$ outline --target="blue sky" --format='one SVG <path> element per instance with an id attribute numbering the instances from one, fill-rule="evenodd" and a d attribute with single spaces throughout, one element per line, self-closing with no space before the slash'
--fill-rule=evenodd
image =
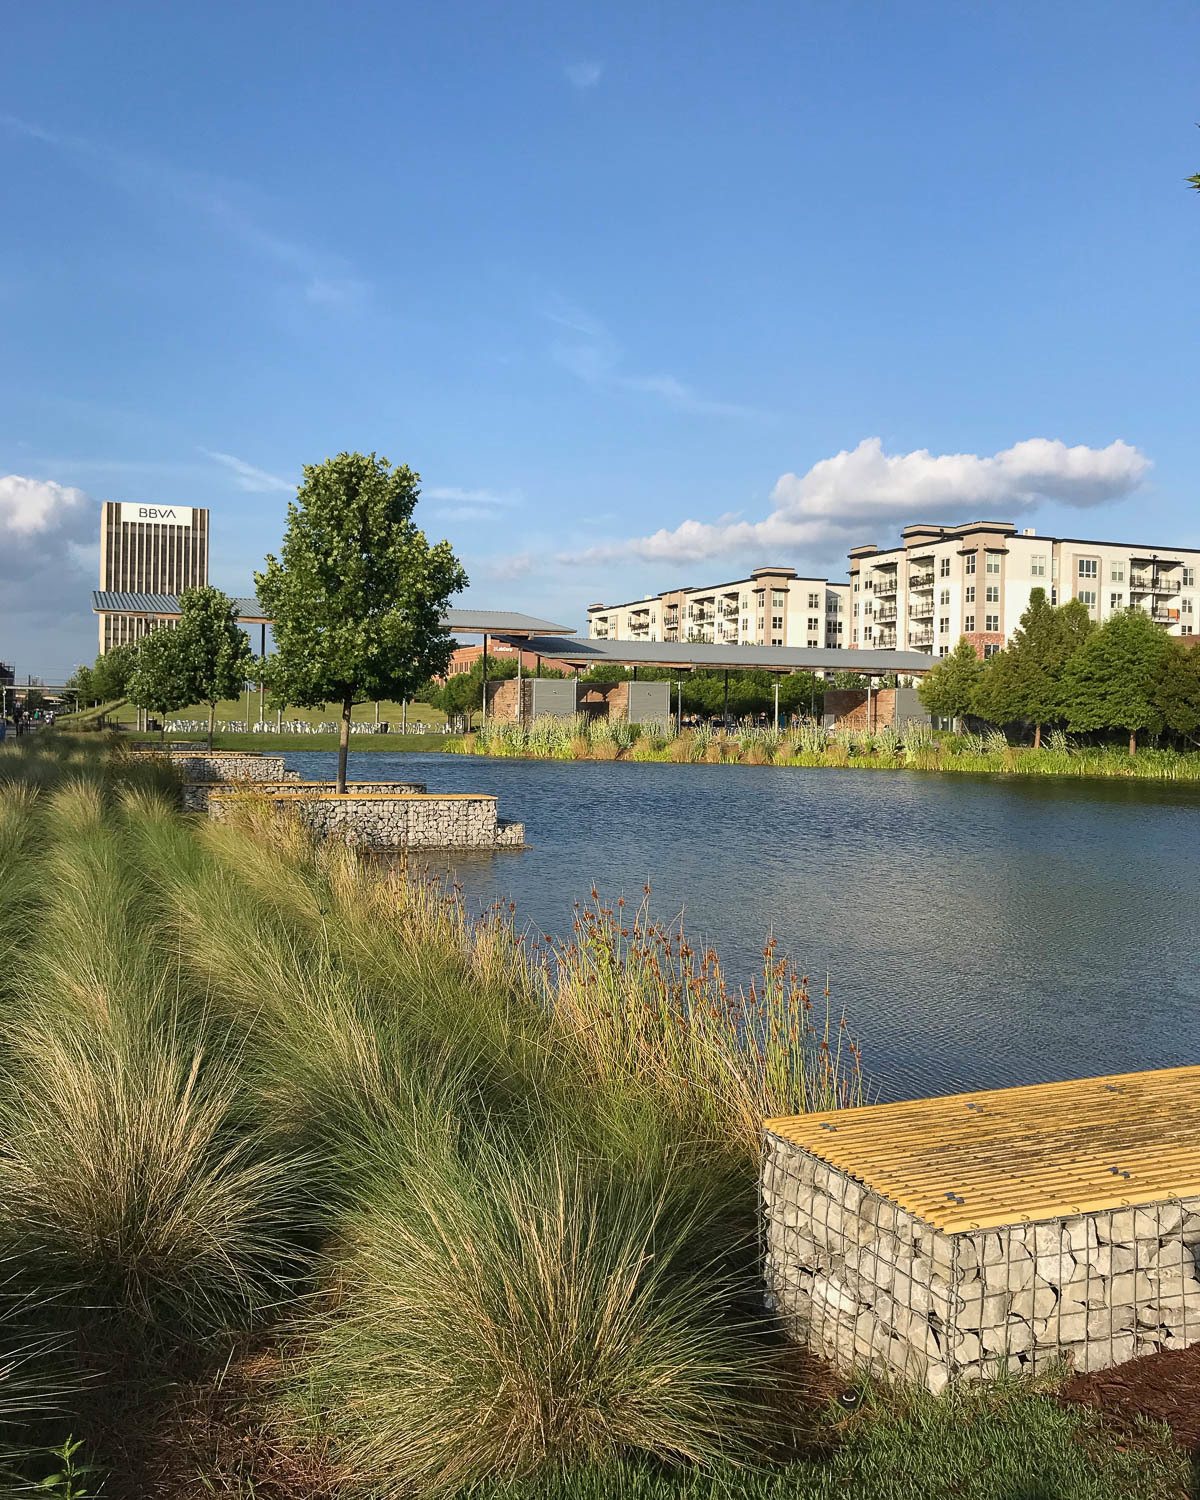
<path id="1" fill-rule="evenodd" d="M 1013 518 L 1060 534 L 1200 545 L 1196 468 L 1200 198 L 1183 184 L 1200 166 L 1200 10 L 1192 3 L 594 5 L 59 4 L 49 0 L 8 14 L 0 83 L 0 656 L 51 676 L 94 654 L 95 501 L 108 498 L 211 506 L 213 581 L 239 592 L 278 536 L 300 466 L 344 448 L 374 449 L 423 473 L 422 524 L 456 543 L 471 577 L 470 600 L 582 623 L 587 602 L 724 577 L 769 560 L 840 575 L 848 544 L 889 538 L 909 519 Z"/>

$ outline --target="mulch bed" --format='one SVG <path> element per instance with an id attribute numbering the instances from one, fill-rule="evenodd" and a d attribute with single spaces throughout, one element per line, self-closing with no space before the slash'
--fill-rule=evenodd
<path id="1" fill-rule="evenodd" d="M 1071 1377 L 1058 1393 L 1061 1400 L 1091 1406 L 1126 1424 L 1142 1418 L 1167 1424 L 1177 1442 L 1192 1452 L 1200 1448 L 1200 1343 L 1187 1348 L 1147 1355 L 1105 1370 Z"/>

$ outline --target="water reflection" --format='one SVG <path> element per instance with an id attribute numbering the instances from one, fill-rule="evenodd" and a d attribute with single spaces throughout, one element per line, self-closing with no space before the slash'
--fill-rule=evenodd
<path id="1" fill-rule="evenodd" d="M 442 858 L 475 904 L 513 898 L 523 919 L 550 934 L 569 932 L 572 900 L 596 883 L 606 895 L 636 898 L 649 880 L 660 919 L 683 913 L 692 936 L 717 947 L 731 980 L 751 975 L 768 932 L 810 975 L 831 975 L 833 991 L 864 1046 L 864 1063 L 883 1098 L 1196 1061 L 1200 1055 L 1200 983 L 1194 951 L 1194 892 L 1200 865 L 1200 789 L 1184 786 L 749 767 L 537 762 L 444 756 L 371 754 L 352 759 L 352 776 L 426 780 L 431 790 L 496 792 L 502 816 L 525 820 L 530 847 L 523 853 Z M 306 776 L 329 776 L 331 755 L 297 751 L 286 758 Z"/>

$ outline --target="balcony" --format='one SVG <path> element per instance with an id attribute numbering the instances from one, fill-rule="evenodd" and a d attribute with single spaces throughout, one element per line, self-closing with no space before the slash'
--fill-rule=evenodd
<path id="1" fill-rule="evenodd" d="M 932 646 L 934 633 L 932 628 L 909 629 L 908 643 L 911 647 L 922 648 Z"/>
<path id="2" fill-rule="evenodd" d="M 890 628 L 880 628 L 877 634 L 875 642 L 876 646 L 882 649 L 893 649 L 896 645 L 896 632 L 894 627 Z"/>
<path id="3" fill-rule="evenodd" d="M 874 583 L 874 592 L 877 597 L 888 597 L 896 594 L 898 585 L 897 579 L 893 576 L 880 578 Z"/>
<path id="4" fill-rule="evenodd" d="M 908 583 L 910 590 L 917 590 L 932 589 L 934 582 L 934 574 L 932 570 L 913 572 L 909 574 Z"/>
<path id="5" fill-rule="evenodd" d="M 876 618 L 880 623 L 884 622 L 895 621 L 897 613 L 896 605 L 893 603 L 888 605 L 884 605 L 879 608 L 876 613 Z"/>
<path id="6" fill-rule="evenodd" d="M 927 601 L 914 600 L 910 602 L 908 612 L 911 619 L 932 619 L 934 612 L 934 604 L 931 596 Z"/>

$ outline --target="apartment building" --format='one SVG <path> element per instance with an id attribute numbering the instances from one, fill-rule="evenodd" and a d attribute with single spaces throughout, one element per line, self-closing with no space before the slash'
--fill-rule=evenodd
<path id="1" fill-rule="evenodd" d="M 747 577 L 702 588 L 681 588 L 618 605 L 593 604 L 588 610 L 588 634 L 591 639 L 782 645 L 819 648 L 845 646 L 849 638 L 849 584 L 800 576 L 795 569 L 779 566 L 757 568 Z"/>
<path id="2" fill-rule="evenodd" d="M 208 582 L 209 536 L 209 513 L 207 509 L 170 505 L 149 505 L 107 501 L 102 504 L 100 535 L 100 589 L 105 592 L 168 595 L 177 595 L 187 588 L 201 586 Z M 140 639 L 161 622 L 143 616 L 107 611 L 99 613 L 99 651 Z"/>
<path id="3" fill-rule="evenodd" d="M 1031 528 L 1020 530 L 1010 522 L 974 522 L 956 526 L 919 523 L 902 528 L 900 546 L 885 550 L 867 544 L 850 550 L 850 602 L 847 645 L 860 648 L 921 650 L 946 656 L 964 635 L 984 658 L 1002 649 L 1017 626 L 1034 587 L 1042 587 L 1053 604 L 1080 599 L 1098 624 L 1131 605 L 1145 610 L 1172 635 L 1192 635 L 1198 617 L 1200 550 L 1040 536 Z"/>

